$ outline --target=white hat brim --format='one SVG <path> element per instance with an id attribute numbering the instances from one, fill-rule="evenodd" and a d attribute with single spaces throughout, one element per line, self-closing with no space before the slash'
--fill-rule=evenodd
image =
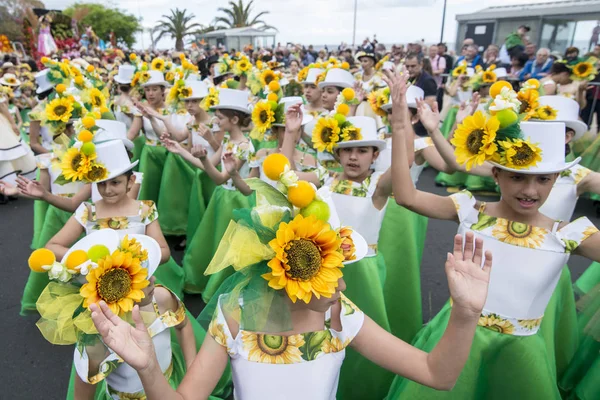
<path id="1" fill-rule="evenodd" d="M 222 109 L 227 110 L 233 110 L 242 112 L 250 115 L 251 111 L 247 108 L 242 107 L 238 106 L 228 105 L 216 105 L 211 107 L 212 110 L 218 110 Z"/>
<path id="2" fill-rule="evenodd" d="M 504 166 L 495 162 L 489 162 L 494 166 L 500 169 L 511 172 L 530 175 L 537 175 L 557 173 L 561 172 L 565 170 L 569 169 L 580 162 L 581 157 L 579 157 L 573 161 L 566 163 L 565 162 L 548 164 L 540 163 L 536 166 L 528 169 L 515 169 Z"/>
<path id="3" fill-rule="evenodd" d="M 21 81 L 17 79 L 17 82 L 15 83 L 10 83 L 5 81 L 4 79 L 0 78 L 0 82 L 2 85 L 14 87 L 19 86 L 21 85 Z"/>
<path id="4" fill-rule="evenodd" d="M 148 274 L 147 279 L 149 279 L 155 272 L 160 264 L 162 254 L 160 246 L 156 240 L 149 236 L 140 234 L 128 234 L 128 239 L 136 239 L 141 245 L 143 249 L 147 251 L 148 254 L 147 265 Z"/>
<path id="5" fill-rule="evenodd" d="M 351 236 L 354 243 L 355 249 L 355 260 L 344 261 L 342 264 L 347 265 L 355 263 L 363 259 L 367 255 L 368 251 L 368 245 L 365 239 L 357 232 L 353 230 Z"/>
<path id="6" fill-rule="evenodd" d="M 138 165 L 139 161 L 140 160 L 136 160 L 136 161 L 120 169 L 113 171 L 110 172 L 107 178 L 104 179 L 96 182 L 97 183 L 99 183 L 104 182 L 119 176 L 130 170 L 134 168 Z"/>
<path id="7" fill-rule="evenodd" d="M 45 92 L 54 88 L 54 85 L 50 84 L 49 86 L 43 87 L 39 87 L 39 85 L 36 89 L 36 94 L 39 94 Z"/>
<path id="8" fill-rule="evenodd" d="M 125 85 L 130 85 L 132 81 L 132 79 L 128 80 L 130 81 L 123 80 L 119 80 L 118 76 L 115 76 L 114 79 L 114 81 L 120 84 Z"/>
<path id="9" fill-rule="evenodd" d="M 567 128 L 573 129 L 575 131 L 575 135 L 573 139 L 574 140 L 576 140 L 580 138 L 584 135 L 588 128 L 586 124 L 582 121 L 577 120 L 575 121 L 558 120 L 557 122 L 564 122 Z"/>
<path id="10" fill-rule="evenodd" d="M 377 147 L 380 152 L 385 149 L 387 144 L 385 140 L 355 140 L 353 141 L 340 142 L 336 144 L 336 148 L 364 147 Z"/>
<path id="11" fill-rule="evenodd" d="M 156 86 L 158 86 L 169 87 L 169 86 L 168 82 L 164 81 L 161 81 L 157 82 L 148 82 L 141 85 L 141 87 Z"/>
<path id="12" fill-rule="evenodd" d="M 346 82 L 321 82 L 317 85 L 321 89 L 328 87 L 333 87 L 350 88 L 353 86 L 352 85 Z"/>

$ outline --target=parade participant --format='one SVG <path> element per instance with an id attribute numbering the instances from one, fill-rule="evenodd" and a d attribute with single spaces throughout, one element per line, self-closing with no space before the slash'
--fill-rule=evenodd
<path id="1" fill-rule="evenodd" d="M 325 71 L 319 68 L 308 68 L 308 67 L 303 70 L 306 75 L 305 79 L 300 81 L 303 86 L 304 92 L 304 97 L 307 103 L 305 106 L 306 112 L 314 117 L 324 111 L 322 104 L 322 91 L 317 85 L 317 77 Z"/>
<path id="2" fill-rule="evenodd" d="M 48 78 L 49 69 L 45 69 L 35 75 L 35 78 L 37 86 L 36 93 L 40 102 L 30 113 L 30 128 L 29 132 L 30 140 L 30 145 L 33 151 L 38 154 L 48 153 L 52 151 L 52 147 L 53 139 L 49 129 L 45 126 L 41 126 L 41 116 L 47 104 L 47 98 L 52 92 L 55 86 Z"/>
<path id="3" fill-rule="evenodd" d="M 60 231 L 48 241 L 45 247 L 51 250 L 58 258 L 62 258 L 72 244 L 83 234 L 88 234 L 96 230 L 108 228 L 118 230 L 122 236 L 128 233 L 144 234 L 152 237 L 160 244 L 161 252 L 161 264 L 156 274 L 158 280 L 178 295 L 182 295 L 183 281 L 183 272 L 170 256 L 170 250 L 158 223 L 158 213 L 153 201 L 139 201 L 131 198 L 128 194 L 133 188 L 135 181 L 132 169 L 136 166 L 138 162 L 131 162 L 123 142 L 119 140 L 112 140 L 95 146 L 95 163 L 103 168 L 105 172 L 102 176 L 100 167 L 96 168 L 101 179 L 95 179 L 101 198 L 98 202 L 82 203 Z M 62 165 L 67 168 L 63 170 L 68 173 L 68 165 Z"/>
<path id="4" fill-rule="evenodd" d="M 209 279 L 204 273 L 217 248 L 235 209 L 250 207 L 254 201 L 252 190 L 243 192 L 237 187 L 245 187 L 243 180 L 250 172 L 249 162 L 254 156 L 254 147 L 241 131 L 251 123 L 250 111 L 248 107 L 248 93 L 241 91 L 221 88 L 218 92 L 218 102 L 210 108 L 215 111 L 220 130 L 228 134 L 216 133 L 223 138 L 219 149 L 209 158 L 207 149 L 202 146 L 194 146 L 190 157 L 182 152 L 182 157 L 198 166 L 198 157 L 205 172 L 217 186 L 212 195 L 203 216 L 192 237 L 188 237 L 187 246 L 183 262 L 186 279 L 185 291 L 191 293 L 201 293 L 207 303 L 218 288 L 220 281 L 215 287 L 207 286 Z M 226 168 L 228 160 L 235 161 L 233 166 Z M 214 166 L 220 162 L 221 172 Z"/>
<path id="5" fill-rule="evenodd" d="M 40 54 L 46 56 L 51 55 L 57 52 L 58 48 L 54 39 L 52 35 L 51 30 L 52 19 L 50 15 L 48 14 L 39 17 L 39 28 L 37 50 Z"/>
<path id="6" fill-rule="evenodd" d="M 457 237 L 453 254 L 449 254 L 446 266 L 450 289 L 456 304 L 445 336 L 431 353 L 419 352 L 388 333 L 342 293 L 347 286 L 342 275 L 352 274 L 353 262 L 360 262 L 367 249 L 365 241 L 349 228 L 339 227 L 353 246 L 342 253 L 342 238 L 336 234 L 333 218 L 335 207 L 331 203 L 329 223 L 318 219 L 313 215 L 290 217 L 291 208 L 275 207 L 268 202 L 263 208 L 258 207 L 240 214 L 241 218 L 231 222 L 227 238 L 235 236 L 237 240 L 223 240 L 219 248 L 220 256 L 211 263 L 211 273 L 232 265 L 238 272 L 226 281 L 220 292 L 206 307 L 200 317 L 201 323 L 206 324 L 212 339 L 207 338 L 183 382 L 175 391 L 168 384 L 157 361 L 137 307 L 133 311 L 135 328 L 112 313 L 106 304 L 92 305 L 94 323 L 111 349 L 137 370 L 147 396 L 166 399 L 207 397 L 230 359 L 234 373 L 234 397 L 240 399 L 285 397 L 289 399 L 335 399 L 341 367 L 343 377 L 352 366 L 351 359 L 344 362 L 346 348 L 350 347 L 374 363 L 393 372 L 442 390 L 450 389 L 459 375 L 462 364 L 467 357 L 476 319 L 486 296 L 485 285 L 491 269 L 491 254 L 487 253 L 485 267 L 481 269 L 483 243 L 479 239 L 473 247 L 473 235 L 468 235 L 463 255 L 462 238 Z M 288 201 L 284 195 L 272 193 L 270 197 Z M 354 383 L 354 387 L 362 386 L 371 376 L 363 376 L 361 385 Z M 264 377 L 268 375 L 270 384 L 265 384 Z M 315 367 L 320 371 L 315 380 Z"/>
<path id="7" fill-rule="evenodd" d="M 588 80 L 578 81 L 571 79 L 572 71 L 564 62 L 555 62 L 549 70 L 549 75 L 540 81 L 545 95 L 561 95 L 577 101 L 581 109 L 585 108 L 586 102 L 585 96 L 588 84 Z"/>
<path id="8" fill-rule="evenodd" d="M 354 74 L 354 78 L 361 83 L 366 95 L 370 94 L 373 91 L 381 88 L 385 86 L 385 84 L 382 79 L 382 75 L 375 67 L 378 61 L 377 56 L 372 53 L 360 52 L 356 55 L 356 59 L 361 63 L 361 71 Z"/>
<path id="9" fill-rule="evenodd" d="M 462 374 L 451 392 L 443 394 L 397 377 L 388 394 L 389 399 L 424 397 L 437 398 L 477 399 L 495 392 L 518 397 L 560 399 L 554 363 L 539 328 L 544 312 L 570 253 L 600 259 L 598 231 L 587 218 L 581 218 L 571 223 L 555 220 L 542 214 L 539 208 L 545 203 L 560 172 L 574 166 L 577 162 L 565 163 L 562 141 L 565 123 L 505 121 L 495 116 L 487 118 L 480 113 L 463 122 L 455 135 L 457 162 L 479 165 L 486 159 L 493 160 L 493 175 L 498 182 L 503 195 L 497 203 L 478 202 L 467 190 L 446 198 L 414 189 L 407 166 L 395 161 L 406 156 L 404 135 L 411 130 L 408 121 L 397 118 L 406 107 L 404 96 L 406 89 L 405 78 L 393 78 L 391 90 L 395 109 L 393 115 L 393 182 L 396 201 L 419 213 L 441 219 L 459 221 L 459 234 L 472 234 L 485 239 L 485 246 L 495 254 L 495 263 L 490 282 L 490 291 L 476 330 L 473 350 Z M 436 344 L 453 304 L 451 300 L 438 315 L 413 340 L 417 347 L 427 349 Z M 467 146 L 469 135 L 482 131 L 489 152 L 482 156 Z M 511 111 L 512 104 L 493 103 L 496 107 Z M 427 110 L 422 102 L 419 111 Z M 480 118 L 483 124 L 480 131 Z"/>

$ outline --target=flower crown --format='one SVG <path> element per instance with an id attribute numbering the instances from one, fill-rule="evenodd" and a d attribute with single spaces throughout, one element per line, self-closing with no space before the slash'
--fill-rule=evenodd
<path id="1" fill-rule="evenodd" d="M 97 244 L 86 250 L 74 250 L 69 254 L 64 262 L 57 262 L 53 253 L 46 249 L 35 250 L 28 259 L 29 268 L 36 272 L 47 272 L 50 282 L 40 296 L 36 305 L 41 317 L 37 324 L 44 337 L 53 344 L 74 344 L 86 335 L 98 334 L 91 320 L 90 305 L 103 300 L 116 315 L 123 315 L 133 309 L 134 304 L 145 297 L 143 289 L 149 285 L 148 272 L 145 264 L 149 254 L 137 240 L 126 235 L 122 240 L 117 250 L 111 252 L 105 245 Z"/>
<path id="2" fill-rule="evenodd" d="M 469 83 L 474 90 L 478 90 L 482 86 L 491 84 L 495 83 L 498 79 L 496 74 L 494 71 L 497 65 L 493 64 L 488 67 L 485 71 L 481 66 L 477 65 L 475 69 L 475 74 L 471 78 Z"/>
<path id="3" fill-rule="evenodd" d="M 599 60 L 595 57 L 590 57 L 581 61 L 580 61 L 573 65 L 567 63 L 565 60 L 559 61 L 566 64 L 571 71 L 571 79 L 577 81 L 590 81 L 594 80 L 598 72 L 596 66 Z"/>
<path id="4" fill-rule="evenodd" d="M 214 106 L 219 104 L 219 92 L 216 88 L 211 87 L 207 96 L 201 101 L 200 106 L 203 110 L 207 111 L 211 110 L 209 109 Z"/>
<path id="5" fill-rule="evenodd" d="M 519 95 L 507 87 L 505 82 L 498 82 L 490 88 L 491 99 L 487 106 L 490 116 L 478 111 L 472 116 L 467 117 L 457 128 L 451 141 L 455 148 L 455 154 L 458 163 L 466 165 L 468 171 L 475 165 L 480 165 L 487 161 L 492 161 L 513 169 L 527 169 L 536 165 L 541 161 L 541 150 L 536 144 L 524 139 L 520 127 L 520 122 L 526 119 L 528 114 L 521 113 L 521 101 L 518 99 Z"/>
<path id="6" fill-rule="evenodd" d="M 457 77 L 465 75 L 467 75 L 468 66 L 467 65 L 466 61 L 461 61 L 452 71 L 452 76 L 456 78 Z"/>
<path id="7" fill-rule="evenodd" d="M 353 89 L 349 88 L 345 88 L 338 96 L 334 109 L 329 115 L 319 118 L 312 132 L 312 140 L 313 144 L 318 151 L 322 152 L 326 151 L 331 153 L 338 142 L 358 140 L 362 140 L 361 130 L 348 121 L 346 117 L 349 113 L 351 105 L 355 105 L 359 102 L 355 97 L 355 93 Z"/>
<path id="8" fill-rule="evenodd" d="M 192 89 L 188 86 L 185 85 L 185 79 L 178 79 L 173 85 L 169 91 L 166 101 L 167 106 L 174 112 L 179 112 L 185 109 L 184 100 L 188 98 L 192 95 Z"/>
<path id="9" fill-rule="evenodd" d="M 383 118 L 387 120 L 388 114 L 382 107 L 390 102 L 390 91 L 389 87 L 385 87 L 371 92 L 368 96 L 368 100 L 372 110 L 377 115 Z"/>

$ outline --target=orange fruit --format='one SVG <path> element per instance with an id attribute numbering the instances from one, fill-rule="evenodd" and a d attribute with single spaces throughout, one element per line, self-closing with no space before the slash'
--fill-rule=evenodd
<path id="1" fill-rule="evenodd" d="M 94 67 L 93 65 L 89 65 L 86 67 L 86 71 L 90 73 L 94 71 Z"/>
<path id="2" fill-rule="evenodd" d="M 58 84 L 55 89 L 57 93 L 62 94 L 66 89 L 66 85 L 62 84 Z"/>
<path id="3" fill-rule="evenodd" d="M 337 113 L 344 115 L 342 116 L 347 116 L 350 110 L 349 106 L 346 104 L 343 103 L 339 105 L 336 111 L 337 111 Z"/>
<path id="4" fill-rule="evenodd" d="M 35 272 L 39 272 L 43 273 L 47 271 L 41 267 L 48 265 L 52 265 L 56 260 L 54 253 L 47 249 L 42 248 L 34 251 L 30 256 L 28 260 L 28 264 L 30 269 Z"/>
<path id="5" fill-rule="evenodd" d="M 530 79 L 526 81 L 526 84 L 532 86 L 536 88 L 534 89 L 539 89 L 540 85 L 540 84 L 539 80 L 535 79 Z"/>
<path id="6" fill-rule="evenodd" d="M 342 94 L 344 98 L 346 101 L 350 101 L 354 99 L 355 95 L 355 91 L 351 88 L 345 88 L 344 90 L 343 88 Z"/>
<path id="7" fill-rule="evenodd" d="M 82 142 L 87 143 L 87 142 L 91 142 L 93 138 L 93 134 L 88 130 L 82 130 L 78 135 L 78 139 Z"/>
<path id="8" fill-rule="evenodd" d="M 285 155 L 278 153 L 274 153 L 266 157 L 263 163 L 263 170 L 265 174 L 269 179 L 277 181 L 280 177 L 281 173 L 283 173 L 286 166 L 290 166 L 290 162 Z"/>
<path id="9" fill-rule="evenodd" d="M 67 269 L 74 270 L 79 266 L 88 260 L 87 252 L 83 250 L 76 250 L 72 252 L 71 252 L 67 258 L 66 262 L 65 266 L 66 264 Z"/>
<path id="10" fill-rule="evenodd" d="M 279 82 L 275 80 L 274 80 L 270 82 L 268 86 L 270 91 L 272 92 L 276 92 L 280 90 L 281 87 L 280 86 Z"/>
<path id="11" fill-rule="evenodd" d="M 267 100 L 270 101 L 276 102 L 278 101 L 278 97 L 276 93 L 271 93 L 267 96 Z"/>
<path id="12" fill-rule="evenodd" d="M 94 118 L 90 116 L 87 116 L 82 118 L 82 123 L 85 128 L 89 129 L 95 126 L 95 120 Z"/>
<path id="13" fill-rule="evenodd" d="M 505 81 L 498 81 L 491 86 L 489 92 L 491 97 L 494 98 L 501 92 L 504 87 L 505 87 L 512 90 L 512 86 L 509 82 Z"/>
<path id="14" fill-rule="evenodd" d="M 316 190 L 314 188 L 308 181 L 299 180 L 296 186 L 290 186 L 288 189 L 288 199 L 294 206 L 302 209 L 308 206 L 314 199 L 316 194 Z"/>

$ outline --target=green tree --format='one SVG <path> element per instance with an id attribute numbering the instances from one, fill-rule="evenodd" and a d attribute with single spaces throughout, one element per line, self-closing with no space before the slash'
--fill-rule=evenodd
<path id="1" fill-rule="evenodd" d="M 132 47 L 135 41 L 135 33 L 141 30 L 141 24 L 137 17 L 116 8 L 108 8 L 103 5 L 95 3 L 77 3 L 64 10 L 64 14 L 73 17 L 74 13 L 77 9 L 83 7 L 90 11 L 79 21 L 83 32 L 87 26 L 91 26 L 94 31 L 99 38 L 107 42 L 111 31 L 114 32 L 118 44 L 124 44 L 128 47 Z"/>
<path id="2" fill-rule="evenodd" d="M 224 13 L 226 16 L 220 16 L 215 19 L 216 24 L 223 24 L 217 26 L 217 29 L 227 29 L 243 27 L 254 27 L 262 30 L 273 29 L 278 30 L 274 27 L 267 24 L 260 18 L 270 12 L 268 11 L 262 11 L 252 18 L 251 17 L 252 8 L 254 0 L 251 0 L 245 5 L 243 0 L 238 0 L 237 4 L 233 1 L 229 1 L 229 7 L 227 8 L 220 7 L 217 11 Z"/>
<path id="3" fill-rule="evenodd" d="M 24 37 L 22 20 L 25 19 L 27 9 L 32 8 L 44 8 L 44 4 L 40 1 L 36 0 L 0 0 L 0 34 L 5 34 L 11 41 L 23 41 Z"/>
<path id="4" fill-rule="evenodd" d="M 154 32 L 159 33 L 154 42 L 158 42 L 164 35 L 170 35 L 171 39 L 175 39 L 175 48 L 179 51 L 183 50 L 184 44 L 183 40 L 186 36 L 193 35 L 203 27 L 199 24 L 190 22 L 195 18 L 195 14 L 186 14 L 187 10 L 179 10 L 177 7 L 175 10 L 171 9 L 171 15 L 162 15 L 162 19 L 158 23 L 154 29 Z"/>

